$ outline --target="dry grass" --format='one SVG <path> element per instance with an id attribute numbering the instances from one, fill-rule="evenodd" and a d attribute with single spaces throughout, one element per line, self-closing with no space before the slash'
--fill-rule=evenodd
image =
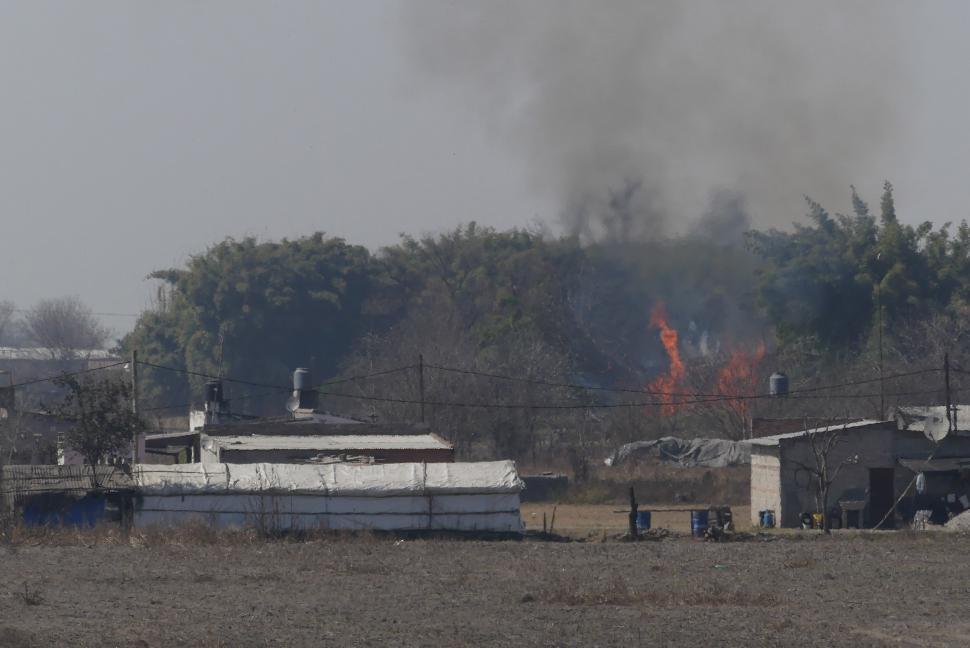
<path id="1" fill-rule="evenodd" d="M 69 547 L 80 546 L 89 547 L 97 545 L 147 547 L 184 546 L 188 547 L 209 546 L 244 546 L 270 543 L 351 542 L 358 544 L 373 544 L 394 540 L 394 535 L 376 533 L 368 530 L 354 531 L 312 530 L 300 532 L 268 533 L 253 529 L 220 529 L 199 521 L 176 526 L 150 527 L 125 531 L 116 525 L 104 524 L 93 527 L 65 527 L 10 525 L 0 537 L 0 545 L 15 551 L 18 547 L 59 546 Z"/>
<path id="2" fill-rule="evenodd" d="M 573 606 L 643 606 L 667 608 L 674 607 L 768 607 L 777 604 L 777 598 L 767 593 L 754 593 L 739 589 L 727 589 L 717 584 L 690 591 L 650 590 L 631 587 L 622 577 L 617 575 L 604 585 L 597 587 L 592 587 L 578 580 L 565 580 L 558 583 L 544 594 L 541 598 L 543 602 Z"/>
<path id="3" fill-rule="evenodd" d="M 750 496 L 750 466 L 740 466 L 713 469 L 693 467 L 689 468 L 655 462 L 639 462 L 614 467 L 598 466 L 592 470 L 589 480 L 583 484 L 573 484 L 565 501 L 576 504 L 599 504 L 612 502 L 619 503 L 627 500 L 629 487 L 634 485 L 638 498 L 643 501 L 666 502 L 707 502 L 720 505 L 746 504 Z"/>

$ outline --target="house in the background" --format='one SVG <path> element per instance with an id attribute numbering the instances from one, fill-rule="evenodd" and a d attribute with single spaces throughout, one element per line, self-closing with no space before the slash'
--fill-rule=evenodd
<path id="1" fill-rule="evenodd" d="M 63 399 L 64 391 L 48 379 L 66 372 L 83 372 L 118 365 L 118 371 L 122 371 L 121 360 L 109 351 L 100 349 L 79 349 L 68 355 L 50 349 L 38 347 L 0 347 L 0 390 L 10 390 L 0 395 L 0 409 L 0 417 L 7 416 L 7 433 L 11 432 L 11 427 L 17 427 L 17 451 L 26 464 L 28 455 L 33 455 L 35 463 L 49 463 L 52 455 L 56 461 L 57 435 L 68 426 L 65 421 L 50 412 L 50 408 Z"/>
<path id="2" fill-rule="evenodd" d="M 63 434 L 72 427 L 73 422 L 55 414 L 38 409 L 25 409 L 18 402 L 15 389 L 12 385 L 6 383 L 0 386 L 0 463 L 11 463 L 33 465 L 58 463 L 58 443 Z"/>
<path id="3" fill-rule="evenodd" d="M 432 432 L 426 425 L 416 424 L 321 423 L 311 419 L 271 418 L 232 423 L 210 424 L 199 430 L 146 435 L 142 462 L 161 464 L 202 463 L 281 463 L 294 464 L 343 462 L 366 463 L 392 463 L 413 462 L 430 463 L 453 462 L 455 457 L 454 445 Z"/>
<path id="4" fill-rule="evenodd" d="M 427 426 L 416 424 L 343 424 L 321 423 L 311 420 L 276 420 L 206 426 L 200 433 L 201 462 L 244 463 L 314 463 L 348 461 L 368 463 L 437 463 L 454 461 L 454 445 L 432 432 Z"/>
<path id="5" fill-rule="evenodd" d="M 433 433 L 427 425 L 403 423 L 369 423 L 318 410 L 315 390 L 306 369 L 298 369 L 294 372 L 292 393 L 286 403 L 289 414 L 275 417 L 258 417 L 242 416 L 231 412 L 220 381 L 212 380 L 206 383 L 203 407 L 190 413 L 190 431 L 147 435 L 143 457 L 145 463 L 279 463 L 296 464 L 346 462 L 365 463 L 430 463 L 453 462 L 455 453 L 453 444 Z"/>
<path id="6" fill-rule="evenodd" d="M 0 370 L 13 374 L 17 382 L 55 375 L 61 371 L 83 371 L 102 368 L 118 363 L 122 360 L 111 352 L 103 349 L 77 349 L 67 354 L 43 347 L 0 347 Z"/>
<path id="7" fill-rule="evenodd" d="M 954 408 L 958 423 L 952 432 L 943 408 L 899 408 L 891 420 L 867 420 L 809 427 L 798 431 L 747 440 L 751 447 L 751 514 L 753 523 L 759 524 L 761 511 L 770 511 L 780 527 L 798 527 L 804 514 L 819 513 L 812 471 L 818 468 L 817 452 L 823 439 L 834 434 L 838 436 L 824 460 L 831 471 L 840 466 L 838 474 L 830 489 L 829 515 L 836 519 L 851 518 L 856 525 L 872 527 L 885 520 L 881 528 L 889 528 L 912 519 L 916 510 L 933 510 L 936 521 L 945 522 L 947 517 L 970 507 L 970 405 Z M 912 485 L 920 472 L 923 476 L 924 492 L 918 495 Z"/>

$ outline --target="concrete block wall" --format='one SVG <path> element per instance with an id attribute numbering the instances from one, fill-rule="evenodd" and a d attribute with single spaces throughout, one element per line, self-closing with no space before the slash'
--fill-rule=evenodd
<path id="1" fill-rule="evenodd" d="M 782 512 L 780 463 L 777 448 L 753 447 L 751 458 L 751 478 L 750 482 L 751 496 L 750 516 L 752 524 L 756 527 L 760 522 L 758 515 L 759 511 L 769 509 L 775 512 L 776 524 L 780 521 Z"/>

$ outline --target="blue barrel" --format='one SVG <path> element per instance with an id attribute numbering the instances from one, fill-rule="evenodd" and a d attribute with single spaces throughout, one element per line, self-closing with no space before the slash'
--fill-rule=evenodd
<path id="1" fill-rule="evenodd" d="M 774 513 L 772 510 L 764 510 L 760 512 L 760 526 L 764 528 L 772 528 L 775 526 Z"/>
<path id="2" fill-rule="evenodd" d="M 651 511 L 637 511 L 636 523 L 637 529 L 642 530 L 649 530 L 651 527 Z"/>
<path id="3" fill-rule="evenodd" d="M 703 537 L 708 528 L 709 512 L 706 510 L 695 510 L 691 512 L 691 529 L 693 537 Z"/>

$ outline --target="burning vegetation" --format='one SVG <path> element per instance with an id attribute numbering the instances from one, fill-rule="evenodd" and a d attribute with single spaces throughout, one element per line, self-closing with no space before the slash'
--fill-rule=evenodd
<path id="1" fill-rule="evenodd" d="M 677 400 L 679 391 L 683 391 L 686 373 L 684 364 L 680 356 L 679 341 L 679 334 L 669 323 L 665 305 L 661 302 L 654 306 L 650 320 L 650 327 L 660 331 L 660 339 L 669 360 L 669 366 L 667 371 L 650 382 L 648 386 L 649 391 L 659 396 L 661 404 L 660 413 L 664 416 L 670 416 L 676 413 L 679 406 Z"/>
<path id="2" fill-rule="evenodd" d="M 668 370 L 648 383 L 647 390 L 658 398 L 660 416 L 669 417 L 693 405 L 704 405 L 716 403 L 727 408 L 740 420 L 747 419 L 751 394 L 757 393 L 760 382 L 759 368 L 766 354 L 766 344 L 760 341 L 753 350 L 734 348 L 729 351 L 725 362 L 718 367 L 713 378 L 713 384 L 700 385 L 703 389 L 696 389 L 697 385 L 690 384 L 686 365 L 680 349 L 680 337 L 678 332 L 670 323 L 665 304 L 661 302 L 654 306 L 650 320 L 650 328 L 659 331 L 660 340 L 668 360 Z"/>

